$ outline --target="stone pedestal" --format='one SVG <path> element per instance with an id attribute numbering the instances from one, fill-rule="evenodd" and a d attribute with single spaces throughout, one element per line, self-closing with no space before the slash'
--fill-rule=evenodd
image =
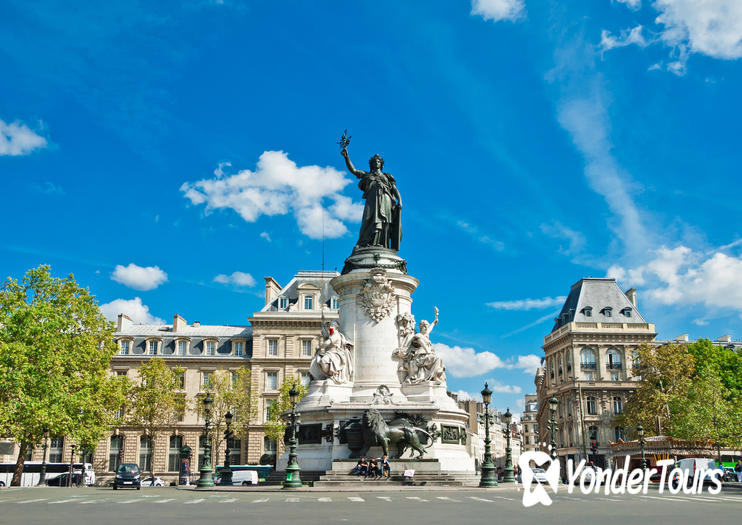
<path id="1" fill-rule="evenodd" d="M 432 444 L 428 441 L 425 458 L 434 461 L 437 468 L 459 472 L 474 472 L 474 458 L 467 452 L 466 431 L 468 416 L 446 393 L 446 385 L 429 383 L 403 384 L 398 370 L 400 363 L 393 355 L 401 344 L 397 322 L 399 314 L 411 314 L 412 294 L 419 284 L 418 280 L 407 274 L 406 262 L 392 250 L 377 247 L 356 249 L 346 262 L 343 274 L 333 279 L 330 283 L 339 295 L 339 326 L 342 333 L 353 345 L 354 375 L 349 383 L 338 385 L 327 380 L 311 382 L 308 393 L 297 406 L 302 425 L 322 425 L 323 439 L 312 438 L 313 443 L 300 442 L 298 449 L 299 463 L 306 470 L 331 470 L 334 460 L 345 460 L 357 453 L 338 434 L 338 430 L 353 420 L 361 420 L 365 411 L 371 408 L 378 410 L 387 422 L 402 414 L 414 419 L 425 418 L 428 432 L 436 432 Z M 287 459 L 285 453 L 278 460 L 278 470 L 285 468 Z M 381 447 L 372 447 L 368 455 L 381 456 Z M 409 458 L 412 452 L 408 449 L 404 456 Z M 460 437 L 456 442 L 451 438 L 455 434 Z"/>

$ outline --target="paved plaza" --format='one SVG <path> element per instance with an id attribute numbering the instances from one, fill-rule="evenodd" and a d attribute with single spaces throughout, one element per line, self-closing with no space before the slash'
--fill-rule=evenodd
<path id="1" fill-rule="evenodd" d="M 109 488 L 11 488 L 0 490 L 0 524 L 103 523 L 110 525 L 135 523 L 167 524 L 200 522 L 278 524 L 298 520 L 302 523 L 343 523 L 374 524 L 398 521 L 408 524 L 455 523 L 489 523 L 506 520 L 510 523 L 598 523 L 602 525 L 653 522 L 677 525 L 707 522 L 722 523 L 736 522 L 742 510 L 742 491 L 731 489 L 714 496 L 705 494 L 701 496 L 658 494 L 655 489 L 645 496 L 616 496 L 568 494 L 560 489 L 551 506 L 524 508 L 521 501 L 522 493 L 514 486 L 491 489 L 461 488 L 426 489 L 422 487 L 397 487 L 393 490 L 347 491 L 307 491 L 289 492 L 277 490 L 201 491 L 170 488 L 151 488 L 138 491 L 114 491 Z"/>

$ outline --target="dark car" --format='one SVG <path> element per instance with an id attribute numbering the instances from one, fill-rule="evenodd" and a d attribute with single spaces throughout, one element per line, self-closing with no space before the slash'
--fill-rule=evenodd
<path id="1" fill-rule="evenodd" d="M 122 463 L 118 469 L 113 484 L 113 489 L 116 490 L 121 487 L 141 489 L 141 474 L 138 465 L 134 463 Z"/>
<path id="2" fill-rule="evenodd" d="M 46 480 L 46 486 L 56 486 L 65 487 L 69 486 L 69 473 L 64 473 Z M 82 481 L 82 473 L 74 473 L 72 477 L 72 485 L 77 486 L 81 485 Z"/>

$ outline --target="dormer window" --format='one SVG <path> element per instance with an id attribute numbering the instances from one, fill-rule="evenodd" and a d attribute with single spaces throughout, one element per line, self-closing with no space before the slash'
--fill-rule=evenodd
<path id="1" fill-rule="evenodd" d="M 149 340 L 148 340 L 147 344 L 148 354 L 153 356 L 158 354 L 159 342 L 159 340 L 153 339 Z"/>
<path id="2" fill-rule="evenodd" d="M 278 301 L 278 305 L 279 309 L 283 310 L 287 310 L 289 302 L 287 297 L 280 297 Z"/>
<path id="3" fill-rule="evenodd" d="M 605 317 L 612 317 L 612 307 L 608 306 L 602 309 L 601 312 Z"/>
<path id="4" fill-rule="evenodd" d="M 591 306 L 585 306 L 581 311 L 585 317 L 592 317 L 592 310 L 593 310 Z"/>
<path id="5" fill-rule="evenodd" d="M 332 297 L 330 301 L 330 305 L 331 309 L 337 310 L 339 306 L 338 305 L 338 301 L 337 297 Z"/>
<path id="6" fill-rule="evenodd" d="M 631 317 L 631 314 L 632 310 L 630 307 L 626 307 L 621 310 L 621 314 L 622 314 L 626 317 Z"/>
<path id="7" fill-rule="evenodd" d="M 120 354 L 124 355 L 128 355 L 130 353 L 130 349 L 131 341 L 129 340 L 121 340 L 120 343 Z"/>
<path id="8" fill-rule="evenodd" d="M 304 298 L 304 310 L 312 310 L 313 308 L 313 296 L 311 295 L 305 295 Z"/>

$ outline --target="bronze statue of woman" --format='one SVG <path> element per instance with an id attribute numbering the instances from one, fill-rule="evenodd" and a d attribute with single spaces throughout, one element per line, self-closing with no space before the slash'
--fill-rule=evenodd
<path id="1" fill-rule="evenodd" d="M 347 149 L 343 147 L 341 153 L 345 159 L 348 170 L 360 180 L 359 187 L 363 192 L 365 204 L 359 237 L 356 247 L 377 246 L 399 251 L 402 234 L 401 225 L 401 197 L 394 179 L 391 174 L 383 172 L 384 161 L 378 154 L 374 155 L 369 162 L 370 171 L 366 172 L 355 168 L 350 159 Z"/>

